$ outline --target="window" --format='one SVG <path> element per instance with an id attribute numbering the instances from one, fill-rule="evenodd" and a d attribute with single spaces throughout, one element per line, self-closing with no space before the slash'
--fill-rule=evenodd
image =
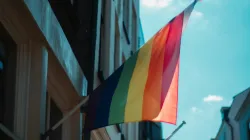
<path id="1" fill-rule="evenodd" d="M 102 3 L 102 8 L 101 6 L 102 10 L 101 8 L 101 14 L 102 18 L 104 18 L 105 12 L 106 7 L 105 9 L 106 4 L 106 0 L 103 0 Z"/>
<path id="2" fill-rule="evenodd" d="M 114 53 L 114 70 L 116 70 L 121 64 L 122 55 L 120 43 L 120 35 L 118 22 L 118 18 L 116 17 L 115 23 L 116 21 L 115 28 L 115 38 Z"/>
<path id="3" fill-rule="evenodd" d="M 47 109 L 46 113 L 47 119 L 47 129 L 51 128 L 52 127 L 62 119 L 63 115 L 63 114 L 56 104 L 53 100 L 48 94 L 47 92 Z M 49 137 L 49 140 L 61 140 L 62 138 L 62 125 L 60 125 L 57 129 L 53 131 Z"/>
<path id="4" fill-rule="evenodd" d="M 0 123 L 4 123 L 4 103 L 5 105 L 4 100 L 4 67 L 5 69 L 4 64 L 4 57 L 5 59 L 4 52 L 5 54 L 3 45 L 0 41 L 0 113 L 1 111 L 0 116 Z M 0 131 L 0 137 L 3 137 L 4 133 L 3 135 L 3 132 Z"/>
<path id="5" fill-rule="evenodd" d="M 137 18 L 136 12 L 133 6 L 132 10 L 133 8 L 132 13 L 132 45 L 131 49 L 134 53 L 138 48 L 137 42 L 138 38 L 137 39 L 138 35 L 138 33 L 137 35 L 138 31 Z"/>
<path id="6" fill-rule="evenodd" d="M 11 131 L 13 132 L 15 102 L 15 79 L 16 67 L 15 69 L 16 63 L 16 45 L 12 39 L 2 25 L 0 23 L 0 123 L 1 123 L 7 128 Z M 10 138 L 0 130 L 0 138 L 6 140 L 10 140 Z"/>
<path id="7" fill-rule="evenodd" d="M 147 122 L 143 122 L 142 125 L 143 123 L 142 127 L 143 135 L 143 139 L 147 139 L 151 136 L 149 136 L 150 132 L 149 127 L 149 123 Z"/>
<path id="8" fill-rule="evenodd" d="M 129 27 L 129 21 L 130 23 L 129 18 L 129 12 L 130 8 L 129 4 L 130 0 L 123 0 L 123 27 L 126 39 L 128 44 L 130 44 L 129 34 L 130 36 Z"/>
<path id="9" fill-rule="evenodd" d="M 161 138 L 162 134 L 161 123 L 154 122 L 150 122 L 151 124 L 151 134 L 153 135 L 151 135 L 153 139 L 161 139 L 162 137 Z"/>
<path id="10" fill-rule="evenodd" d="M 116 124 L 117 131 L 120 133 L 122 133 L 122 124 Z"/>
<path id="11" fill-rule="evenodd" d="M 105 2 L 107 1 L 103 0 L 102 2 L 101 17 L 100 32 L 99 48 L 99 57 L 98 72 L 98 77 L 101 83 L 105 80 L 103 70 L 104 65 L 103 67 L 104 62 L 103 62 L 104 60 L 102 59 L 104 55 L 103 53 L 104 53 L 103 49 L 102 45 L 103 47 L 104 38 L 105 34 L 104 30 L 104 26 L 105 10 Z"/>
<path id="12" fill-rule="evenodd" d="M 148 121 L 144 121 L 146 122 L 142 122 L 140 126 L 140 131 L 142 131 L 141 138 L 142 136 L 142 139 L 148 140 L 146 139 L 155 140 L 162 139 L 162 134 L 161 123 L 157 123 Z"/>
<path id="13" fill-rule="evenodd" d="M 248 139 L 250 139 L 250 119 L 249 119 L 247 128 L 248 130 Z"/>
<path id="14" fill-rule="evenodd" d="M 128 29 L 129 23 L 129 1 L 131 0 L 123 0 L 123 19 L 126 29 Z"/>
<path id="15" fill-rule="evenodd" d="M 4 62 L 5 54 L 4 56 L 5 52 L 4 47 L 2 43 L 0 41 L 0 112 L 1 112 L 3 112 L 4 108 L 3 109 L 4 103 L 4 99 L 3 101 L 4 97 L 3 93 L 4 91 L 3 92 L 4 88 L 3 90 L 4 86 L 3 88 L 4 84 L 3 86 L 4 83 Z M 3 120 L 3 114 L 1 113 L 0 116 L 0 122 L 4 121 Z"/>

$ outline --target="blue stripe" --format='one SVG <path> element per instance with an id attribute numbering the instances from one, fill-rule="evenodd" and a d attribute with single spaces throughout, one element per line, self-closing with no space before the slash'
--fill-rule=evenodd
<path id="1" fill-rule="evenodd" d="M 109 115 L 111 102 L 116 88 L 118 84 L 124 65 L 123 65 L 120 67 L 106 80 L 96 89 L 90 97 L 88 106 L 89 106 L 88 112 L 88 116 L 87 121 L 85 126 L 88 127 L 85 129 L 92 130 L 98 128 L 104 127 L 108 125 L 109 119 Z"/>

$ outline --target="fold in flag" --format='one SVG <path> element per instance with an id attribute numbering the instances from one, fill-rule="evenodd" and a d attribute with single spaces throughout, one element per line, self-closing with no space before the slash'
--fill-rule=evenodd
<path id="1" fill-rule="evenodd" d="M 195 1 L 181 13 L 174 18 L 164 27 L 159 31 L 140 49 L 121 66 L 91 94 L 89 99 L 85 130 L 91 130 L 115 124 L 121 123 L 145 121 L 165 122 L 167 123 L 176 124 L 177 115 L 178 93 L 179 58 L 180 54 L 180 47 L 182 32 L 193 9 L 196 2 Z"/>

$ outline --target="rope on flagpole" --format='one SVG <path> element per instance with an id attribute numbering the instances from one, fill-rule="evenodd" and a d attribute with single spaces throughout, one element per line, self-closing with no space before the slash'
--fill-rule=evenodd
<path id="1" fill-rule="evenodd" d="M 182 122 L 171 134 L 166 140 L 170 140 L 170 139 L 179 129 L 183 127 L 183 125 L 187 124 L 185 123 L 187 122 L 183 121 Z"/>
<path id="2" fill-rule="evenodd" d="M 79 109 L 82 105 L 86 104 L 89 98 L 89 96 L 87 96 L 77 105 L 69 112 L 57 123 L 43 134 L 42 136 L 41 134 L 41 140 L 46 140 L 46 138 L 50 135 L 51 135 L 52 132 L 57 128 L 66 120 Z"/>
<path id="3" fill-rule="evenodd" d="M 19 138 L 14 134 L 7 128 L 2 124 L 0 122 L 0 130 L 2 130 L 6 135 L 10 137 L 14 140 L 22 140 Z"/>

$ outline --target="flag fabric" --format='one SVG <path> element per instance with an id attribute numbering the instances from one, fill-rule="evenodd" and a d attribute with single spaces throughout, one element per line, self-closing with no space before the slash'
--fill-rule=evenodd
<path id="1" fill-rule="evenodd" d="M 179 59 L 180 55 L 180 47 L 182 32 L 193 9 L 196 2 L 196 0 L 181 13 L 174 18 L 165 26 L 159 31 L 143 46 L 120 67 L 96 89 L 90 95 L 88 106 L 87 116 L 85 126 L 85 130 L 91 130 L 115 124 L 121 123 L 145 121 L 165 122 L 167 123 L 176 124 L 177 116 L 178 92 Z"/>

